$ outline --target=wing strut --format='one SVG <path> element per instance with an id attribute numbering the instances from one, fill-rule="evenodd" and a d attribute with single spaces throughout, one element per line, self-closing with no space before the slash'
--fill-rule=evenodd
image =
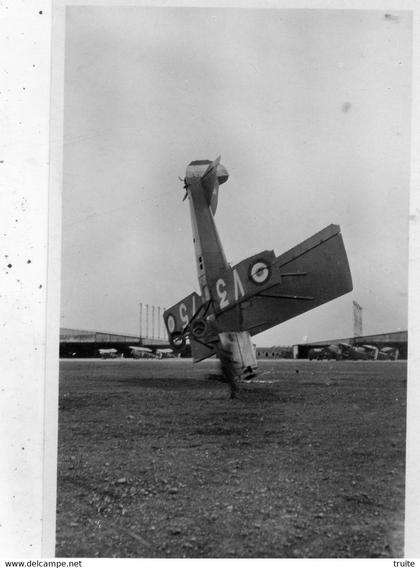
<path id="1" fill-rule="evenodd" d="M 300 300 L 314 300 L 314 297 L 308 296 L 301 296 L 295 295 L 281 294 L 275 295 L 277 294 L 270 294 L 258 293 L 257 296 L 271 298 L 285 299 Z"/>

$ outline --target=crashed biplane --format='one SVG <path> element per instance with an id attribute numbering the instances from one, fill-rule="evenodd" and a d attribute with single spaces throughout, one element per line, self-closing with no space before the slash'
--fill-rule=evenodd
<path id="1" fill-rule="evenodd" d="M 229 176 L 219 157 L 213 162 L 206 160 L 193 161 L 187 167 L 184 186 L 189 200 L 200 293 L 194 292 L 164 312 L 163 316 L 171 345 L 176 349 L 182 350 L 189 339 L 194 363 L 215 355 L 221 360 L 224 373 L 234 377 L 245 377 L 254 373 L 257 366 L 255 350 L 250 337 L 319 306 L 352 290 L 352 280 L 339 226 L 330 225 L 286 252 L 277 257 L 273 250 L 265 250 L 248 258 L 233 266 L 227 262 L 215 224 L 214 217 L 217 207 L 219 186 L 227 181 Z"/>

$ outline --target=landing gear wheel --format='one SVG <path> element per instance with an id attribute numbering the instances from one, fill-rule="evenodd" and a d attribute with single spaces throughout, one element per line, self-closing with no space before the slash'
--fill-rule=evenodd
<path id="1" fill-rule="evenodd" d="M 170 335 L 169 340 L 170 344 L 172 348 L 178 351 L 182 351 L 185 348 L 186 344 L 186 340 L 184 336 L 181 332 L 174 332 Z"/>
<path id="2" fill-rule="evenodd" d="M 191 322 L 190 327 L 190 332 L 193 338 L 199 339 L 203 339 L 206 335 L 208 331 L 208 326 L 206 320 L 203 318 L 197 318 Z"/>

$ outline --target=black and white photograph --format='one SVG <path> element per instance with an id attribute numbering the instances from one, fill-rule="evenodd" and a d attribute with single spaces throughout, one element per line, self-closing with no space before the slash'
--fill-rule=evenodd
<path id="1" fill-rule="evenodd" d="M 9 116 L 13 136 L 0 157 L 1 168 L 12 173 L 11 194 L 12 216 L 5 225 L 2 277 L 11 302 L 2 327 L 14 316 L 18 342 L 10 337 L 6 363 L 21 361 L 16 381 L 0 383 L 9 448 L 0 471 L 1 483 L 13 489 L 0 502 L 0 547 L 11 556 L 71 559 L 402 559 L 415 552 L 417 458 L 415 366 L 414 274 L 418 273 L 413 232 L 420 218 L 412 181 L 418 173 L 413 161 L 416 79 L 413 40 L 414 10 L 371 2 L 364 9 L 338 2 L 293 8 L 281 2 L 255 4 L 124 2 L 42 2 L 36 7 L 25 5 L 25 31 L 36 25 L 45 37 L 36 41 L 11 28 L 3 41 L 25 42 L 34 52 L 29 59 L 16 49 L 22 80 L 0 94 L 23 103 L 28 92 L 44 90 L 44 103 Z M 13 163 L 13 150 L 28 150 L 27 173 Z M 30 309 L 11 291 L 12 281 L 36 306 Z M 41 56 L 40 46 L 50 44 L 51 61 Z M 19 129 L 29 125 L 32 136 L 24 141 Z M 23 198 L 18 184 L 31 188 Z M 34 210 L 39 220 L 28 224 Z"/>
<path id="2" fill-rule="evenodd" d="M 62 557 L 227 558 L 390 558 L 404 555 L 408 235 L 410 153 L 412 17 L 410 11 L 110 6 L 66 6 L 65 28 L 61 306 L 56 555 Z"/>

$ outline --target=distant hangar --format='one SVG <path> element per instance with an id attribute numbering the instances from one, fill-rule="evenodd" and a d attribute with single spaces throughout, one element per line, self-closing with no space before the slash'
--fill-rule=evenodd
<path id="1" fill-rule="evenodd" d="M 407 359 L 408 343 L 408 331 L 399 331 L 395 332 L 392 332 L 380 334 L 360 336 L 354 337 L 321 341 L 301 344 L 297 344 L 293 346 L 293 358 L 308 358 L 310 349 L 321 347 L 327 347 L 331 345 L 336 345 L 343 343 L 357 347 L 365 345 L 370 345 L 381 349 L 385 347 L 390 347 L 398 349 L 399 359 Z"/>
<path id="2" fill-rule="evenodd" d="M 152 348 L 153 350 L 169 348 L 168 341 L 164 339 L 142 338 L 138 336 L 77 329 L 61 328 L 60 333 L 60 357 L 66 358 L 71 357 L 93 357 L 98 356 L 99 350 L 113 348 L 125 356 L 130 356 L 130 345 L 135 345 Z M 387 333 L 328 340 L 298 344 L 291 346 L 256 347 L 257 358 L 262 359 L 297 358 L 308 358 L 310 349 L 345 343 L 355 346 L 373 345 L 379 348 L 390 347 L 398 349 L 400 359 L 407 359 L 407 345 L 408 335 L 407 330 Z"/>
<path id="3" fill-rule="evenodd" d="M 137 336 L 86 330 L 66 328 L 60 328 L 60 357 L 64 358 L 75 357 L 98 357 L 100 349 L 117 349 L 118 353 L 128 356 L 131 354 L 130 345 L 155 349 L 163 349 L 169 347 L 168 341 L 163 339 L 149 338 L 148 339 Z"/>

